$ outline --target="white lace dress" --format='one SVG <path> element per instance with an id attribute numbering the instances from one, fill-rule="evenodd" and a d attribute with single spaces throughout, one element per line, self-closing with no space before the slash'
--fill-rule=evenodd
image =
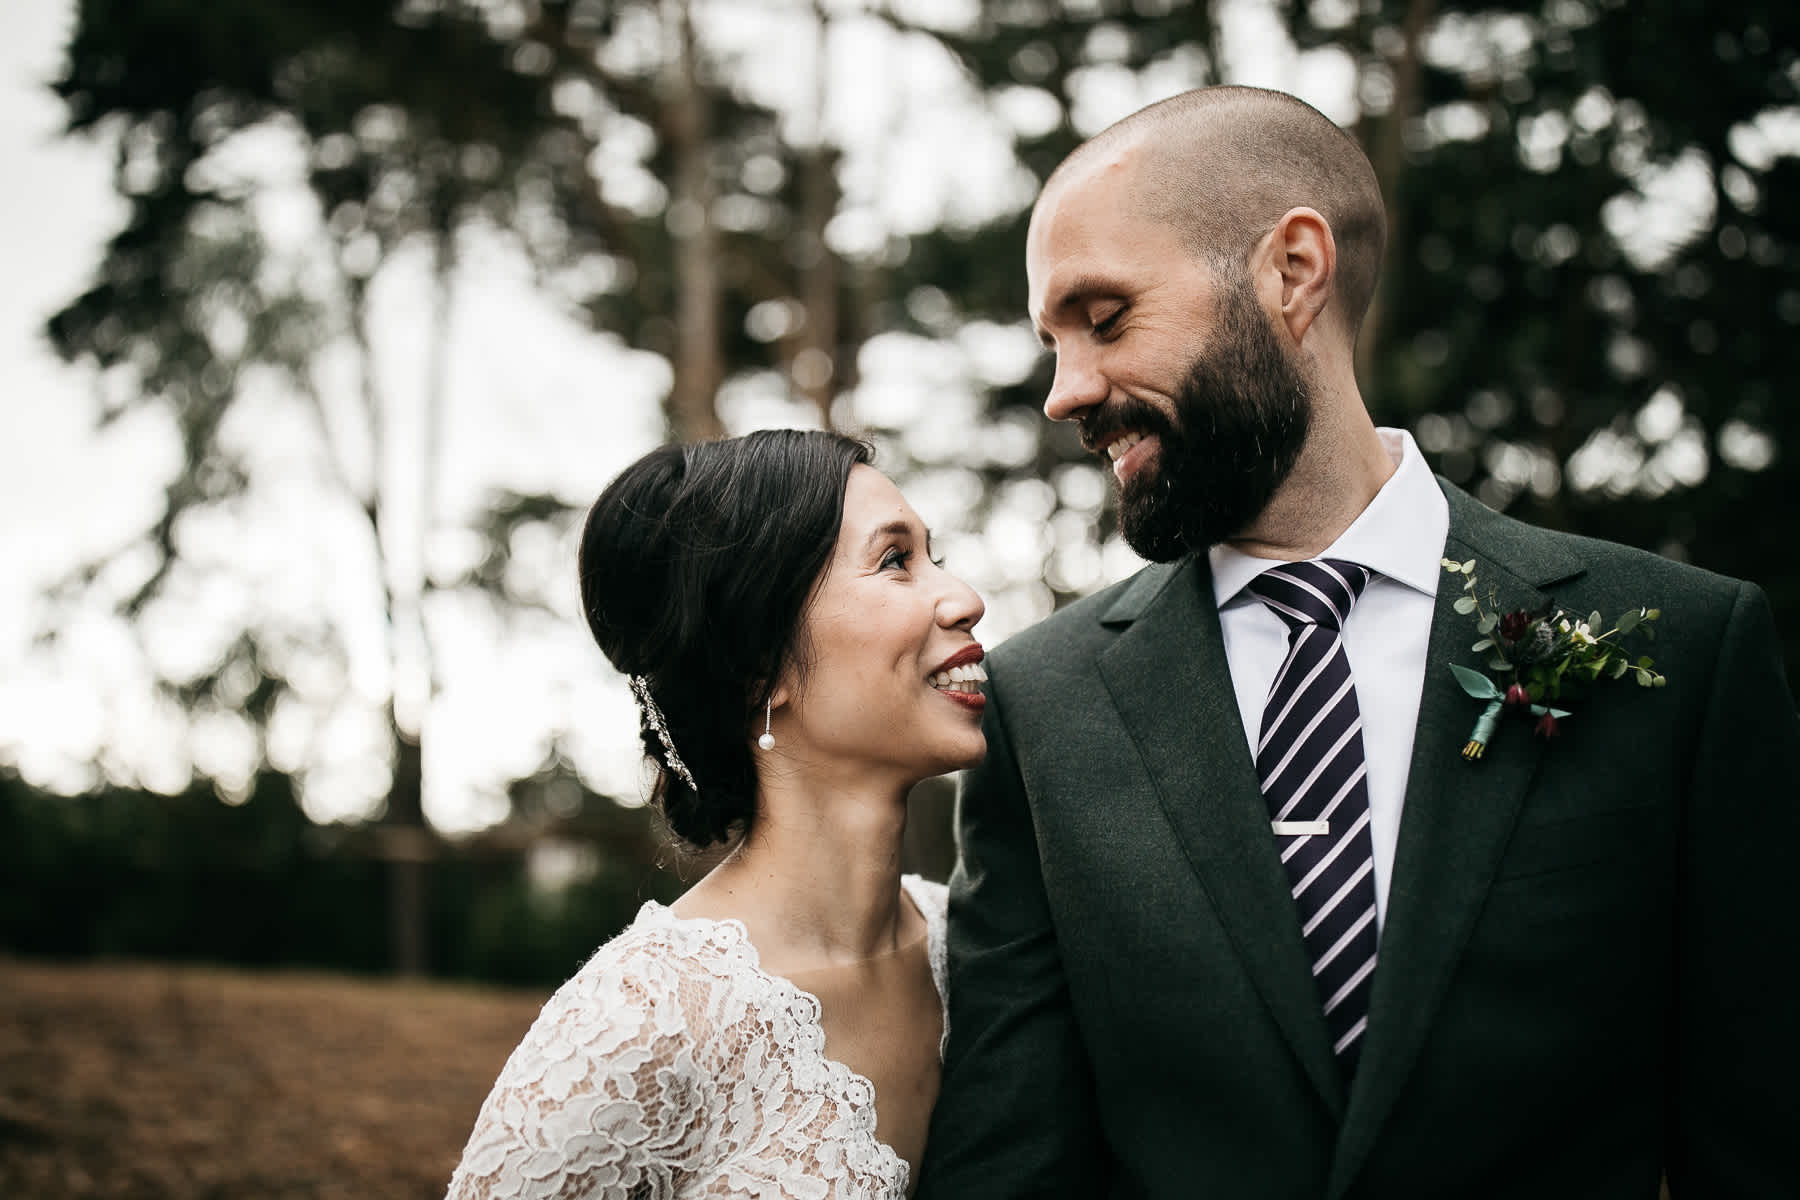
<path id="1" fill-rule="evenodd" d="M 448 1192 L 450 1199 L 497 1198 L 638 1200 L 734 1196 L 808 1200 L 904 1197 L 908 1164 L 876 1137 L 875 1096 L 868 1080 L 825 1056 L 818 1001 L 783 978 L 764 973 L 741 922 L 683 918 L 650 901 L 628 928 L 605 945 L 552 997 L 506 1064 L 480 1112 Z M 908 875 L 901 883 L 927 921 L 929 958 L 940 1001 L 945 991 L 945 887 Z"/>

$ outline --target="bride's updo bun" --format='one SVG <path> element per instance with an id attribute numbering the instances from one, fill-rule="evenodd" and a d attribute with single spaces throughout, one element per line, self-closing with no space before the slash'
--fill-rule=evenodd
<path id="1" fill-rule="evenodd" d="M 587 515 L 578 567 L 584 613 L 595 640 L 616 670 L 643 680 L 689 781 L 673 766 L 661 736 L 641 710 L 645 754 L 659 767 L 652 798 L 677 836 L 697 849 L 731 840 L 747 830 L 756 818 L 755 738 L 762 730 L 763 709 L 786 667 L 805 668 L 800 628 L 808 601 L 831 556 L 841 524 L 845 491 L 853 467 L 873 457 L 867 444 L 834 433 L 770 429 L 727 440 L 658 448 L 631 465 L 606 488 Z"/>

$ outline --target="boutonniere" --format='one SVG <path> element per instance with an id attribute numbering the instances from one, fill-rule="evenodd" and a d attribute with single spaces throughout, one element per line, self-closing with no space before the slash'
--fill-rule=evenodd
<path id="1" fill-rule="evenodd" d="M 1455 612 L 1473 616 L 1480 638 L 1470 649 L 1485 654 L 1492 676 L 1453 663 L 1450 668 L 1467 695 L 1487 703 L 1461 753 L 1468 760 L 1480 759 L 1502 715 L 1509 711 L 1537 716 L 1536 733 L 1547 739 L 1558 735 L 1558 722 L 1571 714 L 1554 703 L 1603 679 L 1617 680 L 1631 673 L 1641 687 L 1662 687 L 1666 682 L 1647 655 L 1633 659 L 1621 645 L 1628 634 L 1639 633 L 1653 640 L 1651 623 L 1661 615 L 1657 608 L 1639 608 L 1625 611 L 1609 629 L 1597 611 L 1583 618 L 1552 605 L 1535 612 L 1522 610 L 1501 614 L 1491 592 L 1485 606 L 1477 589 L 1474 559 L 1462 562 L 1446 558 L 1441 561 L 1447 573 L 1464 576 L 1464 595 L 1455 600 Z"/>

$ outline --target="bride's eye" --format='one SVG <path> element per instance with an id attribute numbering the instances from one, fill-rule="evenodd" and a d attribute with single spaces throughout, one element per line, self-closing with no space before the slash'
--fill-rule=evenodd
<path id="1" fill-rule="evenodd" d="M 911 551 L 895 547 L 888 550 L 883 556 L 880 563 L 880 569 L 885 570 L 892 568 L 905 568 L 911 557 Z"/>

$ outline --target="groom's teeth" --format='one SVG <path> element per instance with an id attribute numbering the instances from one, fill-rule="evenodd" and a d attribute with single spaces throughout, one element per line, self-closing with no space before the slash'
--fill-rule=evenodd
<path id="1" fill-rule="evenodd" d="M 1142 433 L 1130 432 L 1109 444 L 1106 449 L 1110 461 L 1115 463 L 1127 452 L 1141 441 L 1143 437 Z"/>

